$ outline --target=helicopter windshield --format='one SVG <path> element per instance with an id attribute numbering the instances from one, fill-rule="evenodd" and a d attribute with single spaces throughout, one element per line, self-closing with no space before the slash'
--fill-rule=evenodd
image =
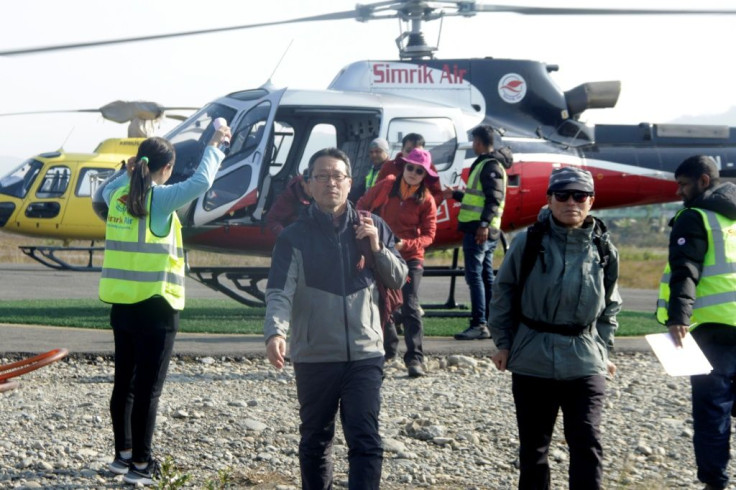
<path id="1" fill-rule="evenodd" d="M 207 105 L 165 136 L 174 145 L 176 153 L 176 161 L 171 183 L 184 180 L 193 174 L 200 163 L 204 149 L 211 139 L 214 132 L 213 121 L 220 116 L 230 123 L 236 113 L 235 109 L 216 103 Z"/>
<path id="2" fill-rule="evenodd" d="M 18 198 L 24 198 L 30 189 L 38 174 L 43 164 L 36 160 L 31 160 L 26 161 L 10 173 L 0 180 L 0 194 L 3 194 Z"/>

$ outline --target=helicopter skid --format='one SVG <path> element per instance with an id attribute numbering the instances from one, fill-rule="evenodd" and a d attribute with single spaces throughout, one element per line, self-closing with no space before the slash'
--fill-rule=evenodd
<path id="1" fill-rule="evenodd" d="M 265 307 L 265 294 L 258 286 L 258 282 L 268 278 L 269 267 L 190 267 L 188 270 L 189 276 L 214 290 L 222 293 L 246 306 L 253 307 Z M 228 280 L 231 285 L 227 284 Z"/>
<path id="2" fill-rule="evenodd" d="M 101 267 L 93 265 L 93 258 L 94 252 L 98 252 L 102 253 L 105 247 L 75 247 L 53 246 L 20 246 L 21 251 L 29 257 L 50 268 L 58 270 L 84 271 L 89 272 L 97 272 L 101 271 Z M 60 252 L 68 253 L 73 252 L 84 252 L 88 254 L 88 261 L 86 265 L 73 264 L 55 255 Z"/>
<path id="3" fill-rule="evenodd" d="M 212 289 L 221 293 L 249 307 L 265 307 L 265 292 L 258 286 L 259 282 L 268 279 L 269 267 L 190 267 L 188 271 L 189 276 Z M 464 270 L 455 266 L 451 267 L 439 266 L 425 267 L 424 276 L 437 277 L 451 277 L 451 282 L 448 298 L 444 304 L 425 304 L 421 305 L 425 312 L 424 317 L 470 317 L 470 311 L 466 305 L 456 303 L 454 296 L 456 277 L 464 275 Z"/>

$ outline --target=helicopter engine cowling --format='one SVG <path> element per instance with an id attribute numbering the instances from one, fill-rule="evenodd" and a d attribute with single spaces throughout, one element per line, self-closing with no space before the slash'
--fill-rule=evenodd
<path id="1" fill-rule="evenodd" d="M 621 81 L 604 81 L 602 82 L 590 82 L 582 84 L 564 93 L 567 104 L 570 117 L 576 118 L 588 109 L 599 108 L 613 108 L 617 103 L 621 88 Z"/>

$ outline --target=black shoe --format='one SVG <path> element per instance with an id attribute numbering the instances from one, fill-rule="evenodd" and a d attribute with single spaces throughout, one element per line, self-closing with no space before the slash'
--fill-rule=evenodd
<path id="1" fill-rule="evenodd" d="M 145 486 L 154 484 L 154 480 L 159 478 L 161 474 L 158 461 L 152 459 L 149 461 L 148 466 L 144 469 L 137 469 L 135 465 L 131 463 L 130 467 L 123 479 L 124 482 L 135 485 L 140 484 Z"/>
<path id="2" fill-rule="evenodd" d="M 111 472 L 119 475 L 123 475 L 127 473 L 131 465 L 132 458 L 123 458 L 118 455 L 114 460 L 114 461 L 108 464 L 108 468 Z"/>
<path id="3" fill-rule="evenodd" d="M 408 366 L 408 376 L 412 378 L 416 378 L 421 377 L 426 375 L 426 373 L 423 368 L 421 364 L 417 363 L 416 364 L 412 364 Z"/>
<path id="4" fill-rule="evenodd" d="M 488 329 L 485 325 L 480 325 L 472 326 L 472 325 L 462 332 L 454 335 L 455 340 L 473 340 L 490 339 L 491 337 L 490 333 Z"/>

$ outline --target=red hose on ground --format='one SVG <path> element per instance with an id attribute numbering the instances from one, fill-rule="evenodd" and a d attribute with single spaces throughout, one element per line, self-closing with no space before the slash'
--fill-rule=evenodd
<path id="1" fill-rule="evenodd" d="M 13 388 L 2 388 L 3 384 L 8 384 L 7 380 L 35 370 L 59 360 L 68 355 L 68 350 L 64 348 L 58 348 L 33 357 L 5 365 L 0 366 L 0 391 L 5 391 Z"/>

